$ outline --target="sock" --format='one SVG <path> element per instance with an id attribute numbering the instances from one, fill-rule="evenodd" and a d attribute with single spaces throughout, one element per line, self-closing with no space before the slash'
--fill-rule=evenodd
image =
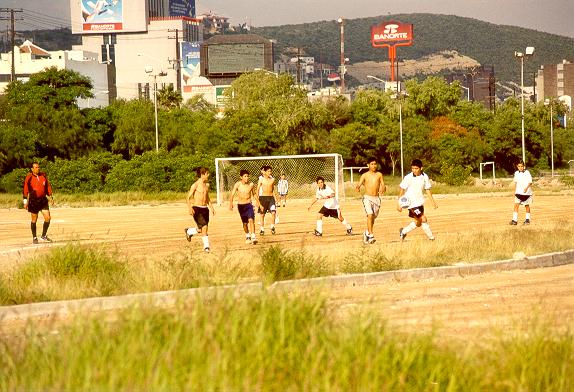
<path id="1" fill-rule="evenodd" d="M 31 222 L 31 229 L 33 237 L 34 238 L 38 237 L 37 236 L 37 226 L 36 222 Z"/>
<path id="2" fill-rule="evenodd" d="M 316 230 L 320 233 L 322 233 L 322 222 L 323 224 L 322 220 L 317 220 L 316 223 Z"/>
<path id="3" fill-rule="evenodd" d="M 416 224 L 415 222 L 411 222 L 411 223 L 402 229 L 402 233 L 405 234 L 406 234 L 415 229 L 416 228 Z"/>
<path id="4" fill-rule="evenodd" d="M 253 232 L 250 236 L 252 241 L 256 239 L 256 234 L 254 233 Z"/>
<path id="5" fill-rule="evenodd" d="M 516 222 L 518 221 L 518 212 L 513 212 L 512 220 Z"/>
<path id="6" fill-rule="evenodd" d="M 345 229 L 351 229 L 351 226 L 346 220 L 345 218 L 341 223 L 347 228 Z"/>
<path id="7" fill-rule="evenodd" d="M 201 236 L 204 248 L 209 248 L 209 239 L 207 235 L 202 237 Z"/>
<path id="8" fill-rule="evenodd" d="M 49 220 L 48 222 L 44 221 L 43 225 L 42 236 L 43 237 L 45 237 L 47 234 L 48 228 L 50 224 Z"/>
<path id="9" fill-rule="evenodd" d="M 526 213 L 525 219 L 528 220 L 530 220 L 530 213 Z"/>
<path id="10" fill-rule="evenodd" d="M 430 238 L 434 238 L 431 230 L 429 224 L 425 222 L 424 224 L 423 222 L 421 226 L 423 230 L 428 237 L 430 240 Z"/>

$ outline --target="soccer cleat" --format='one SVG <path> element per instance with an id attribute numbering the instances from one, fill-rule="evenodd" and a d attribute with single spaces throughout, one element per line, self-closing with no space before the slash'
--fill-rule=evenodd
<path id="1" fill-rule="evenodd" d="M 368 243 L 370 244 L 374 244 L 376 242 L 376 238 L 375 240 L 374 236 L 370 235 L 372 236 L 368 236 Z"/>
<path id="2" fill-rule="evenodd" d="M 204 249 L 205 254 L 206 253 L 210 253 L 210 249 L 211 248 L 207 247 L 205 248 Z"/>
<path id="3" fill-rule="evenodd" d="M 364 244 L 368 244 L 369 242 L 369 237 L 367 233 L 365 231 L 363 234 L 363 242 Z"/>
<path id="4" fill-rule="evenodd" d="M 251 243 L 252 245 L 256 245 L 258 243 L 257 239 L 253 238 L 255 239 L 252 239 Z"/>
<path id="5" fill-rule="evenodd" d="M 403 233 L 403 229 L 401 228 L 399 232 L 399 235 L 402 242 L 406 237 L 408 235 L 405 233 Z"/>
<path id="6" fill-rule="evenodd" d="M 528 219 L 526 219 L 523 224 L 524 225 L 529 225 L 530 224 L 530 220 Z"/>
<path id="7" fill-rule="evenodd" d="M 351 226 L 350 228 L 346 230 L 346 235 L 351 236 L 353 235 L 352 228 Z"/>
<path id="8" fill-rule="evenodd" d="M 186 228 L 184 229 L 187 241 L 190 242 L 192 237 L 192 235 L 189 235 L 188 232 L 188 228 Z"/>
<path id="9" fill-rule="evenodd" d="M 33 244 L 38 244 L 39 242 L 37 237 L 34 237 L 33 240 Z"/>
<path id="10" fill-rule="evenodd" d="M 248 235 L 245 239 L 245 243 L 247 244 L 251 244 L 252 241 L 250 237 Z"/>
<path id="11" fill-rule="evenodd" d="M 276 233 L 275 227 L 272 227 L 271 230 L 271 234 L 273 235 L 277 234 Z"/>
<path id="12" fill-rule="evenodd" d="M 509 224 L 512 225 L 517 225 L 517 221 L 511 220 Z"/>
<path id="13" fill-rule="evenodd" d="M 40 239 L 44 242 L 49 242 L 51 243 L 52 241 L 49 237 L 45 235 L 46 236 L 42 236 Z"/>
<path id="14" fill-rule="evenodd" d="M 322 233 L 315 229 L 314 231 L 314 235 L 318 237 L 321 237 L 322 235 Z"/>
<path id="15" fill-rule="evenodd" d="M 264 234 L 264 230 L 265 229 L 261 228 L 259 233 L 262 237 Z"/>
<path id="16" fill-rule="evenodd" d="M 431 241 L 435 241 L 435 237 L 432 237 L 428 239 Z"/>

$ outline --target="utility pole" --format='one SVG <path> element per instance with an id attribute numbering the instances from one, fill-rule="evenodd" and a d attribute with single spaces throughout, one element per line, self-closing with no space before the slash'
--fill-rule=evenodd
<path id="1" fill-rule="evenodd" d="M 180 94 L 182 93 L 181 84 L 181 61 L 182 61 L 181 57 L 179 41 L 179 30 L 177 29 L 169 29 L 168 32 L 175 32 L 176 54 L 176 59 L 174 60 L 175 64 L 174 65 L 176 72 L 176 84 L 177 90 Z M 174 39 L 171 36 L 170 39 Z"/>
<path id="2" fill-rule="evenodd" d="M 297 83 L 298 85 L 301 84 L 301 60 L 300 62 L 301 49 L 299 46 L 297 49 L 297 62 L 296 66 L 297 72 Z"/>
<path id="3" fill-rule="evenodd" d="M 22 9 L 18 9 L 0 8 L 0 14 L 5 13 L 11 13 L 9 18 L 5 16 L 0 16 L 0 20 L 10 20 L 11 28 L 10 26 L 11 37 L 10 41 L 11 49 L 11 81 L 16 81 L 15 68 L 15 53 L 14 49 L 15 43 L 15 13 L 17 12 L 22 13 L 23 11 Z M 22 18 L 18 18 L 18 20 L 22 20 Z"/>

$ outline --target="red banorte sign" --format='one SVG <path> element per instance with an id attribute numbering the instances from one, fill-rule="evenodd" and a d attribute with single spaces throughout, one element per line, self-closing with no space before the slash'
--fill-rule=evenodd
<path id="1" fill-rule="evenodd" d="M 371 26 L 371 42 L 373 47 L 405 46 L 409 46 L 412 45 L 413 37 L 413 24 L 404 24 L 394 21 L 384 22 L 378 25 Z"/>

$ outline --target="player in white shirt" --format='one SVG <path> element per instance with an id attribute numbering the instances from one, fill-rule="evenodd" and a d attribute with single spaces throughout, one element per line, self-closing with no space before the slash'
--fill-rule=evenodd
<path id="1" fill-rule="evenodd" d="M 422 171 L 422 162 L 418 159 L 414 159 L 411 164 L 411 173 L 405 176 L 399 186 L 399 200 L 404 194 L 410 202 L 408 206 L 409 216 L 415 220 L 399 231 L 400 239 L 403 240 L 409 232 L 413 230 L 417 227 L 421 227 L 430 241 L 435 239 L 426 218 L 424 211 L 424 201 L 425 203 L 424 191 L 432 202 L 435 209 L 439 207 L 433 197 L 431 190 L 431 184 L 428 175 Z M 399 203 L 397 209 L 400 213 L 403 208 Z"/>
<path id="2" fill-rule="evenodd" d="M 517 225 L 518 219 L 518 211 L 521 204 L 525 206 L 526 212 L 525 220 L 523 224 L 526 225 L 530 224 L 530 205 L 532 202 L 532 197 L 533 193 L 532 188 L 532 177 L 528 170 L 526 170 L 524 162 L 520 161 L 517 165 L 517 170 L 514 174 L 513 183 L 515 183 L 515 190 L 514 207 L 512 219 L 509 225 Z"/>
<path id="3" fill-rule="evenodd" d="M 280 199 L 278 204 L 277 207 L 280 207 L 280 204 L 282 204 L 284 208 L 286 205 L 286 200 L 288 192 L 289 186 L 289 184 L 286 178 L 285 174 L 281 174 L 280 178 L 278 181 L 277 185 L 277 189 Z"/>
<path id="4" fill-rule="evenodd" d="M 329 186 L 325 184 L 323 177 L 317 177 L 316 182 L 318 187 L 315 198 L 308 208 L 308 212 L 314 204 L 319 200 L 325 200 L 322 207 L 317 214 L 316 227 L 314 231 L 314 236 L 322 236 L 323 230 L 322 224 L 323 224 L 322 217 L 330 217 L 338 219 L 345 227 L 347 235 L 352 235 L 352 227 L 343 217 L 337 200 L 335 196 L 335 192 Z"/>

